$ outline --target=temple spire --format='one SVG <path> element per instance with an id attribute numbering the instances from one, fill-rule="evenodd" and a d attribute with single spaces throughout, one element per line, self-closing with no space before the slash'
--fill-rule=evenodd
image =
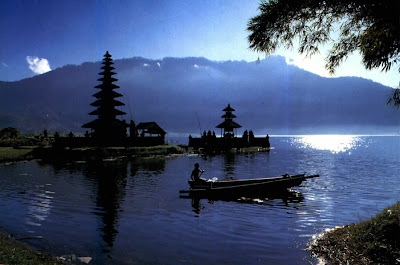
<path id="1" fill-rule="evenodd" d="M 117 116 L 127 114 L 115 107 L 126 105 L 125 104 L 115 99 L 123 96 L 113 90 L 120 88 L 113 83 L 119 80 L 112 76 L 117 74 L 111 70 L 115 69 L 112 65 L 114 64 L 110 54 L 107 50 L 102 63 L 104 65 L 100 68 L 104 70 L 98 74 L 102 77 L 96 80 L 103 82 L 102 83 L 94 87 L 101 90 L 93 95 L 96 99 L 91 105 L 98 108 L 88 114 L 91 115 L 98 115 L 97 119 L 82 126 L 84 128 L 89 128 L 94 130 L 94 136 L 102 141 L 111 141 L 111 139 L 120 139 L 126 137 L 126 130 L 127 124 L 123 121 L 116 118 Z"/>
<path id="2" fill-rule="evenodd" d="M 234 129 L 243 127 L 232 120 L 237 117 L 231 112 L 236 111 L 230 105 L 229 103 L 228 106 L 224 109 L 222 110 L 226 113 L 220 118 L 224 118 L 224 122 L 223 122 L 215 127 L 217 128 L 221 128 L 221 137 L 222 135 L 222 128 L 223 130 L 223 136 L 228 138 L 233 137 L 235 136 Z"/>

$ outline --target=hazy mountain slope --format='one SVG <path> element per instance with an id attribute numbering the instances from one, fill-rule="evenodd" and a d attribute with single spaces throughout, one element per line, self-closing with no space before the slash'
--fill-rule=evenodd
<path id="1" fill-rule="evenodd" d="M 400 125 L 396 110 L 385 105 L 387 97 L 390 93 L 391 89 L 371 81 L 359 78 L 323 78 L 287 64 L 282 57 L 277 56 L 255 63 L 233 61 L 215 62 L 202 58 L 165 58 L 161 60 L 149 60 L 142 58 L 133 58 L 114 61 L 118 80 L 119 92 L 125 96 L 119 100 L 126 104 L 123 110 L 129 114 L 122 118 L 127 120 L 134 119 L 137 123 L 143 121 L 156 121 L 168 132 L 199 133 L 200 125 L 202 130 L 217 130 L 215 126 L 221 122 L 222 109 L 229 103 L 236 109 L 237 122 L 247 129 L 252 129 L 257 133 L 281 134 L 286 133 L 374 133 L 393 132 L 393 127 Z M 0 127 L 15 126 L 25 131 L 40 131 L 46 128 L 52 131 L 83 131 L 79 126 L 95 118 L 86 114 L 94 109 L 89 104 L 94 101 L 93 94 L 98 90 L 93 87 L 98 84 L 101 63 L 85 63 L 79 66 L 69 65 L 35 77 L 15 82 L 0 82 Z"/>

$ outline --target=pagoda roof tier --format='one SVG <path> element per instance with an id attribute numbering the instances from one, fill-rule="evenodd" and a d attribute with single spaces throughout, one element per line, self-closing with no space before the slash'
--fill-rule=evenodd
<path id="1" fill-rule="evenodd" d="M 111 87 L 112 89 L 119 88 L 121 88 L 117 85 L 113 84 L 105 84 L 103 83 L 94 87 L 97 88 L 101 89 L 107 87 Z"/>
<path id="2" fill-rule="evenodd" d="M 106 65 L 101 67 L 100 69 L 104 69 L 105 71 L 105 69 L 114 70 L 115 68 L 111 66 L 110 65 L 111 64 L 115 64 L 111 62 L 110 64 L 109 62 L 109 65 Z"/>
<path id="3" fill-rule="evenodd" d="M 241 128 L 242 126 L 231 120 L 226 120 L 220 124 L 215 127 L 218 128 L 224 128 L 226 130 L 230 130 L 234 128 Z"/>
<path id="4" fill-rule="evenodd" d="M 106 92 L 111 94 L 110 96 L 113 98 L 122 97 L 122 95 L 121 94 L 114 91 L 109 91 L 111 92 Z M 103 98 L 105 93 L 104 90 L 103 90 L 99 91 L 100 92 L 94 94 L 93 96 L 97 98 Z"/>
<path id="5" fill-rule="evenodd" d="M 117 109 L 112 109 L 111 111 L 109 110 L 106 111 L 110 116 L 125 115 L 126 113 Z M 97 109 L 89 113 L 89 115 L 100 115 L 104 113 L 104 110 L 100 109 Z"/>
<path id="6" fill-rule="evenodd" d="M 100 106 L 101 106 L 106 102 L 102 99 L 99 99 L 94 102 L 89 105 L 97 107 Z M 111 105 L 116 106 L 124 106 L 125 104 L 119 101 L 115 100 L 112 101 L 113 104 Z"/>
<path id="7" fill-rule="evenodd" d="M 103 58 L 103 61 L 110 60 L 112 60 L 111 56 L 112 57 L 109 53 L 107 53 L 103 56 L 106 58 Z"/>
<path id="8" fill-rule="evenodd" d="M 237 117 L 233 114 L 231 113 L 227 113 L 222 116 L 220 117 L 223 118 L 230 119 L 235 118 Z"/>
<path id="9" fill-rule="evenodd" d="M 110 71 L 112 70 L 108 71 L 106 70 L 97 74 L 102 75 L 108 75 L 106 74 L 110 75 L 114 75 L 118 73 L 112 72 Z"/>
<path id="10" fill-rule="evenodd" d="M 115 119 L 111 121 L 107 121 L 102 119 L 97 119 L 83 125 L 82 124 L 82 128 L 90 128 L 95 129 L 101 127 L 109 127 L 126 126 L 124 127 L 130 126 L 124 121 L 120 121 L 122 120 Z"/>
<path id="11" fill-rule="evenodd" d="M 112 67 L 110 65 L 114 64 L 114 61 L 113 63 L 111 58 L 109 59 L 104 59 L 102 63 L 105 67 Z"/>
<path id="12" fill-rule="evenodd" d="M 114 82 L 119 80 L 111 77 L 107 77 L 105 76 L 96 80 L 99 81 L 104 81 L 102 82 L 107 81 Z"/>
<path id="13" fill-rule="evenodd" d="M 224 109 L 222 110 L 225 111 L 235 111 L 235 109 L 231 108 L 229 103 L 228 106 Z"/>

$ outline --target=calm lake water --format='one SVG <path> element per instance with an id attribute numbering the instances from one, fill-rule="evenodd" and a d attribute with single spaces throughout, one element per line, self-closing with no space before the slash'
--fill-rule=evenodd
<path id="1" fill-rule="evenodd" d="M 271 137 L 271 145 L 276 148 L 266 153 L 207 156 L 186 156 L 171 158 L 146 159 L 124 162 L 105 162 L 101 164 L 84 164 L 52 165 L 37 161 L 0 166 L 0 227 L 16 237 L 42 237 L 23 240 L 37 248 L 59 255 L 73 254 L 93 257 L 92 264 L 309 264 L 310 256 L 304 249 L 313 236 L 322 232 L 327 228 L 364 220 L 400 200 L 400 137 L 332 136 L 306 136 L 302 137 Z M 232 179 L 277 176 L 286 173 L 320 174 L 319 178 L 309 180 L 294 189 L 297 197 L 290 200 L 266 199 L 259 203 L 248 203 L 229 201 L 195 201 L 179 197 L 179 190 L 188 188 L 187 182 L 195 162 L 200 163 L 205 178 Z"/>

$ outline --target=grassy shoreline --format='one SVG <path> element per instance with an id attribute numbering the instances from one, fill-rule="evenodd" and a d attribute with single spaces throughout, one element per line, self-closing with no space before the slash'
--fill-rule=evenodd
<path id="1" fill-rule="evenodd" d="M 33 155 L 32 153 L 35 148 L 38 148 L 35 146 L 27 146 L 25 147 L 20 147 L 16 148 L 10 147 L 0 147 L 0 161 L 1 163 L 18 161 L 27 160 L 33 159 Z"/>
<path id="2" fill-rule="evenodd" d="M 158 145 L 160 146 L 142 147 L 130 147 L 126 148 L 122 147 L 97 147 L 75 148 L 71 148 L 57 149 L 50 147 L 27 146 L 15 148 L 11 147 L 0 147 L 0 163 L 14 162 L 35 159 L 42 159 L 54 161 L 68 161 L 91 160 L 100 160 L 121 157 L 127 157 L 131 158 L 138 157 L 167 156 L 174 155 L 178 155 L 186 153 L 185 149 L 179 146 L 171 145 Z"/>
<path id="3" fill-rule="evenodd" d="M 390 265 L 400 264 L 400 202 L 397 202 L 396 204 L 385 209 L 374 217 L 365 221 L 355 224 L 350 224 L 343 227 L 332 229 L 323 234 L 319 237 L 309 246 L 309 250 L 313 256 L 324 258 L 330 264 L 392 264 Z"/>
<path id="4" fill-rule="evenodd" d="M 70 264 L 58 258 L 45 253 L 42 253 L 38 251 L 33 249 L 27 245 L 13 238 L 4 232 L 0 230 L 0 264 L 4 264 L 35 265 L 39 264 L 46 265 L 53 265 Z"/>

